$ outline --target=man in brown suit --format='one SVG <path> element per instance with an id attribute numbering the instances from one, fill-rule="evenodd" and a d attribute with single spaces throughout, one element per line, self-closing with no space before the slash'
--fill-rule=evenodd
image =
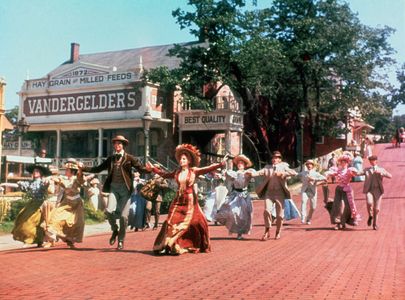
<path id="1" fill-rule="evenodd" d="M 285 199 L 291 199 L 291 196 L 287 186 L 287 177 L 297 175 L 297 172 L 289 168 L 288 164 L 282 161 L 282 154 L 278 151 L 274 151 L 272 155 L 272 165 L 267 165 L 262 169 L 257 172 L 252 174 L 252 176 L 263 176 L 264 178 L 263 182 L 255 189 L 260 199 L 265 199 L 265 208 L 264 213 L 265 231 L 262 240 L 264 241 L 269 238 L 269 233 L 272 222 L 271 212 L 274 205 L 276 209 L 276 232 L 275 239 L 280 239 L 281 230 L 284 216 L 284 203 Z"/>
<path id="2" fill-rule="evenodd" d="M 124 147 L 128 145 L 128 141 L 123 135 L 118 135 L 112 139 L 114 150 L 114 154 L 110 156 L 103 162 L 99 165 L 94 167 L 84 167 L 83 164 L 79 164 L 79 168 L 81 168 L 83 172 L 98 173 L 104 170 L 108 171 L 107 177 L 103 185 L 103 193 L 109 193 L 107 206 L 105 212 L 112 231 L 112 235 L 108 243 L 113 246 L 118 236 L 118 244 L 117 249 L 123 249 L 124 242 L 126 231 L 128 224 L 128 219 L 130 204 L 130 197 L 133 191 L 133 168 L 140 172 L 149 173 L 137 158 L 125 152 Z M 118 226 L 116 222 L 117 217 L 120 221 Z"/>
<path id="3" fill-rule="evenodd" d="M 370 163 L 370 167 L 364 169 L 363 173 L 365 176 L 363 191 L 366 195 L 367 202 L 367 206 L 369 217 L 367 223 L 368 226 L 372 226 L 370 225 L 373 224 L 373 229 L 376 230 L 378 229 L 377 223 L 377 219 L 380 209 L 383 193 L 384 193 L 383 180 L 384 177 L 388 178 L 392 178 L 392 175 L 383 168 L 378 166 L 377 165 L 377 156 L 373 155 L 368 158 Z"/>
<path id="4" fill-rule="evenodd" d="M 151 226 L 150 221 L 151 223 L 151 218 L 152 210 L 153 208 L 155 222 L 153 228 L 154 231 L 158 228 L 160 213 L 160 209 L 162 201 L 163 201 L 164 189 L 169 187 L 169 185 L 167 181 L 159 175 L 155 174 L 153 178 L 153 179 L 155 183 L 156 190 L 156 194 L 154 195 L 153 199 L 146 199 L 145 216 L 146 222 L 146 228 L 150 228 Z"/>

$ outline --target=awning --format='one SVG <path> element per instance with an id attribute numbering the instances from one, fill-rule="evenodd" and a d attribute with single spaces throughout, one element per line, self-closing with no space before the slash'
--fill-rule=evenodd
<path id="1" fill-rule="evenodd" d="M 362 121 L 355 120 L 354 122 L 354 126 L 353 127 L 355 131 L 362 130 L 366 130 L 370 131 L 374 129 L 374 127 Z"/>

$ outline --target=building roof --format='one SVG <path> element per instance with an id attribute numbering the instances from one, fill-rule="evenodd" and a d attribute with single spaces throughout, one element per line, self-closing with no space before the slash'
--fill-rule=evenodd
<path id="1" fill-rule="evenodd" d="M 144 69 L 150 69 L 162 66 L 166 66 L 170 69 L 178 67 L 181 60 L 177 57 L 172 57 L 168 56 L 169 50 L 175 47 L 173 43 L 169 45 L 154 46 L 124 50 L 87 54 L 79 54 L 78 61 L 73 63 L 69 60 L 65 62 L 49 73 L 50 76 L 62 73 L 67 70 L 71 69 L 74 64 L 86 64 L 110 69 L 114 68 L 118 71 L 133 70 L 139 67 L 141 59 L 142 61 L 142 65 Z M 199 42 L 190 42 L 188 43 L 183 43 L 178 45 L 187 46 L 197 45 Z"/>

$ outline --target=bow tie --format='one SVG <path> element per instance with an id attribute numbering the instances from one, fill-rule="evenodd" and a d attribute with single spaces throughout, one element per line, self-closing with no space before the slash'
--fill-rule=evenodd
<path id="1" fill-rule="evenodd" d="M 115 161 L 116 159 L 118 161 L 122 156 L 122 155 L 118 153 L 119 154 L 114 154 Z"/>

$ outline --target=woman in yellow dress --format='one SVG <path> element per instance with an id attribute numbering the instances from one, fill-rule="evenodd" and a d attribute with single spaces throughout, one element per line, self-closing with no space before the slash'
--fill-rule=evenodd
<path id="1" fill-rule="evenodd" d="M 79 243 L 82 242 L 85 222 L 84 217 L 84 208 L 83 201 L 80 196 L 80 190 L 85 181 L 83 174 L 78 170 L 77 161 L 73 159 L 69 159 L 65 165 L 65 176 L 60 176 L 56 178 L 53 178 L 55 184 L 59 185 L 63 190 L 62 198 L 58 206 L 52 211 L 48 225 L 46 230 L 46 234 L 49 242 L 43 246 L 46 247 L 51 247 L 57 238 L 62 239 L 71 248 L 75 248 L 75 243 Z"/>
<path id="2" fill-rule="evenodd" d="M 29 199 L 30 199 L 23 209 L 20 211 L 15 220 L 14 227 L 12 231 L 13 239 L 23 242 L 25 244 L 37 244 L 39 248 L 42 246 L 44 233 L 42 228 L 40 227 L 43 217 L 41 211 L 41 206 L 47 197 L 47 192 L 48 184 L 41 177 L 50 175 L 49 169 L 39 165 L 31 165 L 26 168 L 28 172 L 32 173 L 33 179 L 32 181 L 19 181 L 15 186 L 25 192 Z"/>

